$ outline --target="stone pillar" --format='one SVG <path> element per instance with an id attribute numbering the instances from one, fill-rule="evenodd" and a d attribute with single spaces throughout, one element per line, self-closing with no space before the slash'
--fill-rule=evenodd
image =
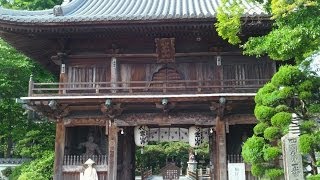
<path id="1" fill-rule="evenodd" d="M 187 170 L 193 172 L 195 172 L 196 174 L 197 168 L 197 161 L 193 160 L 195 161 L 189 161 L 187 162 L 188 166 Z"/>
<path id="2" fill-rule="evenodd" d="M 288 180 L 297 180 L 304 179 L 303 171 L 302 156 L 300 152 L 298 150 L 298 145 L 300 132 L 299 127 L 299 119 L 298 119 L 296 114 L 292 114 L 292 122 L 289 127 L 289 133 L 281 138 L 282 144 L 283 162 L 285 173 L 285 179 Z"/>
<path id="3" fill-rule="evenodd" d="M 118 80 L 118 65 L 116 57 L 112 57 L 111 60 L 111 80 L 110 78 L 111 83 L 111 87 L 113 88 L 117 88 L 119 84 L 117 84 Z M 111 91 L 113 92 L 111 93 L 115 93 L 118 91 L 115 89 Z"/>
<path id="4" fill-rule="evenodd" d="M 64 156 L 65 138 L 65 127 L 62 119 L 58 119 L 56 125 L 56 129 L 55 148 L 55 154 L 54 169 L 54 173 L 53 180 L 63 180 L 63 174 L 62 169 Z"/>
<path id="5" fill-rule="evenodd" d="M 109 122 L 108 141 L 108 180 L 117 180 L 117 159 L 118 141 L 118 128 L 115 124 L 110 121 Z"/>

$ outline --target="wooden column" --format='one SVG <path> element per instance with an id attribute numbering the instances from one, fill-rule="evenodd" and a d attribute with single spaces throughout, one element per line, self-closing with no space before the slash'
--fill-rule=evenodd
<path id="1" fill-rule="evenodd" d="M 54 171 L 54 175 L 53 179 L 56 180 L 63 180 L 62 172 L 63 160 L 64 156 L 65 138 L 65 127 L 62 119 L 58 119 L 56 125 L 56 129 L 55 148 L 55 152 Z"/>
<path id="2" fill-rule="evenodd" d="M 215 172 L 217 165 L 217 161 L 216 156 L 217 158 L 216 149 L 217 145 L 216 144 L 216 134 L 214 131 L 209 137 L 209 142 L 210 158 L 211 165 L 210 170 L 210 175 L 211 179 L 217 179 L 217 173 L 215 173 Z"/>
<path id="3" fill-rule="evenodd" d="M 118 80 L 118 66 L 116 57 L 112 57 L 111 60 L 111 71 L 110 69 L 111 75 L 111 80 L 110 78 L 111 83 L 111 87 L 115 87 L 114 88 L 118 87 L 119 84 L 117 84 Z M 112 93 L 116 93 L 118 91 L 116 90 L 112 90 Z"/>
<path id="4" fill-rule="evenodd" d="M 218 116 L 216 118 L 216 154 L 215 152 L 216 155 L 215 160 L 216 158 L 215 165 L 215 175 L 216 179 L 214 180 L 227 180 L 227 163 L 226 144 L 226 127 L 225 122 L 220 118 L 222 117 Z"/>
<path id="5" fill-rule="evenodd" d="M 133 127 L 128 127 L 124 129 L 123 140 L 123 148 L 122 155 L 123 159 L 122 164 L 122 170 L 121 174 L 123 176 L 119 178 L 122 180 L 133 179 L 135 178 L 135 166 L 134 168 L 135 162 L 135 149 L 134 136 L 134 132 Z"/>
<path id="6" fill-rule="evenodd" d="M 117 158 L 118 140 L 118 128 L 114 123 L 110 122 L 109 123 L 108 142 L 108 180 L 116 180 L 117 178 Z"/>
<path id="7" fill-rule="evenodd" d="M 60 83 L 64 83 L 67 82 L 66 73 L 66 66 L 65 64 L 61 64 L 60 75 L 59 81 Z M 59 94 L 65 94 L 66 92 L 66 90 L 63 90 L 59 91 Z M 59 88 L 65 88 L 65 86 L 63 85 L 59 85 Z"/>

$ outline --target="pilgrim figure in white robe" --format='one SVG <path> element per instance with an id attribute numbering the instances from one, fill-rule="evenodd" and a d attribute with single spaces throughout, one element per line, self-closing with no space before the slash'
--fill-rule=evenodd
<path id="1" fill-rule="evenodd" d="M 93 166 L 93 165 L 95 162 L 89 158 L 84 164 L 88 166 L 87 167 L 84 171 L 85 172 L 80 172 L 80 180 L 98 180 L 98 177 L 96 169 Z"/>

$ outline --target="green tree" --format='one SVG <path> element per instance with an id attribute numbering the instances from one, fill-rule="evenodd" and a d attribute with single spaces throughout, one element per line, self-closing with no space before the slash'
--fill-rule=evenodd
<path id="1" fill-rule="evenodd" d="M 16 175 L 25 171 L 31 171 L 27 167 L 28 165 L 32 166 L 36 162 L 41 162 L 46 159 L 45 152 L 49 150 L 53 151 L 54 141 L 54 124 L 49 122 L 43 121 L 42 123 L 38 123 L 27 117 L 26 110 L 21 107 L 21 104 L 16 104 L 15 99 L 27 95 L 29 78 L 30 74 L 34 74 L 35 81 L 53 81 L 53 77 L 39 66 L 15 50 L 6 43 L 0 39 L 0 118 L 0 157 L 28 157 L 33 158 L 35 162 L 25 163 L 23 171 L 18 170 L 21 168 L 14 169 L 13 174 Z M 11 178 L 12 179 L 16 179 L 19 177 Z M 51 173 L 50 171 L 46 171 L 47 173 Z"/>
<path id="2" fill-rule="evenodd" d="M 241 18 L 247 18 L 243 16 L 245 7 L 242 1 L 237 0 L 230 3 L 228 0 L 222 0 L 222 4 L 218 11 L 216 27 L 219 35 L 230 43 L 235 45 L 238 44 L 243 48 L 245 54 L 250 55 L 261 56 L 268 55 L 272 60 L 284 61 L 294 59 L 298 63 L 317 51 L 319 50 L 320 38 L 320 0 L 267 0 L 266 2 L 263 0 L 251 0 L 256 6 L 260 6 L 264 8 L 265 13 L 269 13 L 271 18 L 273 21 L 273 28 L 269 33 L 263 36 L 255 37 L 244 37 L 245 32 L 241 34 Z M 265 2 L 264 5 L 259 3 Z"/>
<path id="3" fill-rule="evenodd" d="M 301 128 L 302 133 L 299 144 L 301 153 L 311 158 L 312 174 L 316 174 L 316 164 L 315 153 L 319 151 L 319 126 L 315 120 L 319 113 L 320 109 L 319 104 L 319 77 L 313 75 L 306 71 L 302 71 L 306 58 L 316 54 L 320 49 L 320 0 L 251 0 L 251 2 L 263 8 L 273 22 L 273 26 L 269 33 L 262 36 L 250 37 L 245 36 L 245 32 L 242 31 L 242 24 L 246 18 L 244 10 L 246 6 L 240 1 L 231 1 L 223 0 L 222 5 L 218 11 L 216 27 L 219 35 L 233 45 L 239 45 L 243 50 L 244 54 L 258 56 L 268 56 L 272 59 L 277 61 L 294 63 L 295 66 L 287 66 L 280 68 L 279 72 L 275 74 L 271 81 L 259 90 L 255 98 L 256 105 L 254 113 L 259 122 L 254 129 L 254 135 L 246 141 L 243 147 L 242 155 L 247 163 L 252 164 L 252 172 L 257 176 L 263 176 L 275 179 L 283 174 L 279 166 L 279 156 L 281 152 L 279 138 L 288 132 L 288 126 L 291 120 L 292 113 L 296 113 L 302 121 Z"/>
<path id="4" fill-rule="evenodd" d="M 48 9 L 53 7 L 62 3 L 63 0 L 15 0 L 12 2 L 8 0 L 1 0 L 1 5 L 7 8 L 18 9 L 36 10 Z"/>
<path id="5" fill-rule="evenodd" d="M 293 113 L 301 120 L 300 124 L 301 133 L 299 146 L 300 152 L 312 160 L 307 164 L 312 166 L 311 174 L 317 174 L 317 166 L 315 154 L 320 151 L 320 147 L 319 143 L 320 137 L 320 130 L 316 118 L 320 111 L 320 78 L 306 72 L 302 72 L 297 66 L 282 66 L 279 70 L 273 77 L 271 81 L 259 90 L 255 98 L 256 107 L 254 113 L 259 123 L 254 128 L 254 135 L 243 144 L 242 155 L 246 162 L 252 164 L 252 173 L 257 176 L 262 176 L 274 179 L 284 174 L 279 162 L 279 158 L 282 153 L 280 138 L 288 133 Z"/>

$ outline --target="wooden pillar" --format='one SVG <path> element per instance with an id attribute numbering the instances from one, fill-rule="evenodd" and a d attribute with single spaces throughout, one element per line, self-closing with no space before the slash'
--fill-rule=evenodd
<path id="1" fill-rule="evenodd" d="M 58 119 L 56 125 L 56 129 L 55 148 L 55 152 L 54 171 L 54 175 L 53 179 L 56 180 L 63 180 L 63 174 L 62 169 L 64 156 L 65 138 L 65 127 L 62 119 Z"/>
<path id="2" fill-rule="evenodd" d="M 111 87 L 115 88 L 117 88 L 119 84 L 118 83 L 118 66 L 116 57 L 112 57 L 111 60 L 111 80 L 110 78 L 111 83 Z M 117 91 L 116 89 L 111 91 L 113 92 L 111 93 L 116 93 Z"/>
<path id="3" fill-rule="evenodd" d="M 109 123 L 108 142 L 108 180 L 117 180 L 117 158 L 118 140 L 118 128 L 114 123 L 110 122 Z"/>
<path id="4" fill-rule="evenodd" d="M 217 159 L 216 158 L 217 156 L 216 151 L 217 153 L 216 149 L 217 145 L 216 144 L 216 134 L 214 131 L 209 137 L 209 142 L 210 158 L 211 165 L 210 168 L 210 175 L 211 179 L 212 179 L 216 180 L 217 178 L 217 174 L 215 172 L 216 167 L 217 163 Z"/>
<path id="5" fill-rule="evenodd" d="M 214 180 L 227 180 L 227 163 L 226 144 L 226 127 L 225 122 L 220 118 L 222 117 L 218 116 L 216 118 L 216 154 L 215 152 L 216 155 L 215 160 L 216 158 L 215 165 L 215 173 L 216 179 Z"/>
<path id="6" fill-rule="evenodd" d="M 122 177 L 120 177 L 121 180 L 134 179 L 135 177 L 135 152 L 134 133 L 134 128 L 132 127 L 128 127 L 126 128 L 125 128 L 123 136 L 123 149 L 122 154 L 123 159 L 122 164 L 122 173 L 121 171 Z"/>
<path id="7" fill-rule="evenodd" d="M 65 64 L 61 64 L 60 75 L 59 82 L 61 83 L 65 83 L 66 81 L 66 69 Z M 59 94 L 65 94 L 66 92 L 66 90 L 61 90 L 60 89 Z M 60 84 L 59 87 L 60 88 L 65 88 L 66 86 Z"/>

